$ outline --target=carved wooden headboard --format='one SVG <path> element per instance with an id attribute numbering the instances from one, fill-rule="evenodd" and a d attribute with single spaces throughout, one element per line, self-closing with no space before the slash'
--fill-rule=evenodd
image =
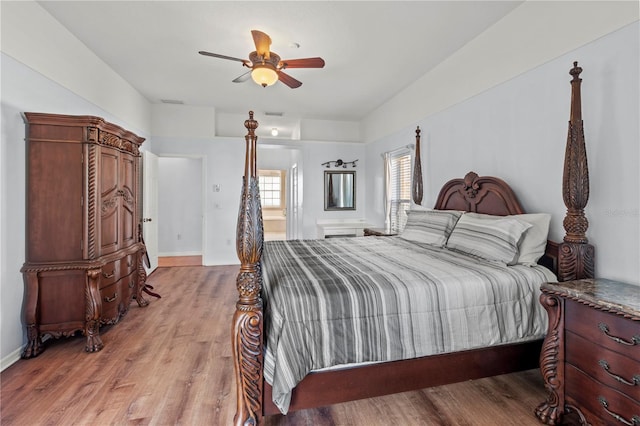
<path id="1" fill-rule="evenodd" d="M 435 209 L 450 210 L 457 210 L 502 216 L 516 214 L 522 214 L 524 211 L 511 187 L 501 179 L 489 176 L 480 177 L 474 172 L 468 172 L 464 178 L 453 179 L 444 184 L 439 194 L 435 205 Z"/>

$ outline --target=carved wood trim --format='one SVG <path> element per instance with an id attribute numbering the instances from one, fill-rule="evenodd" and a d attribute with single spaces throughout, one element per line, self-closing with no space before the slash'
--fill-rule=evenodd
<path id="1" fill-rule="evenodd" d="M 564 347 L 561 343 L 564 339 L 564 321 L 562 305 L 564 301 L 556 295 L 543 292 L 540 296 L 540 302 L 547 312 L 549 319 L 548 331 L 543 344 L 540 356 L 540 369 L 548 392 L 547 400 L 541 404 L 535 409 L 535 413 L 539 420 L 545 424 L 554 425 L 560 424 L 564 411 L 564 362 L 565 356 Z"/>
<path id="2" fill-rule="evenodd" d="M 101 269 L 91 269 L 87 271 L 85 294 L 85 307 L 86 311 L 85 318 L 85 328 L 86 344 L 85 348 L 86 352 L 96 352 L 101 350 L 104 346 L 99 333 L 101 306 L 102 303 L 99 290 L 99 285 Z"/>
<path id="3" fill-rule="evenodd" d="M 95 259 L 97 255 L 97 225 L 96 227 L 97 213 L 96 204 L 98 197 L 97 170 L 97 149 L 95 145 L 89 145 L 86 149 L 87 163 L 87 205 L 86 209 L 87 219 L 86 231 L 87 239 L 86 247 L 87 253 L 86 255 L 88 259 Z"/>
<path id="4" fill-rule="evenodd" d="M 239 296 L 233 320 L 232 335 L 232 344 L 237 391 L 237 407 L 233 422 L 237 425 L 254 425 L 260 423 L 262 415 L 263 369 L 263 315 L 261 294 L 262 284 L 262 275 L 260 264 L 263 246 L 263 224 L 257 177 L 256 157 L 257 139 L 255 133 L 258 123 L 253 117 L 253 111 L 249 111 L 249 118 L 244 124 L 248 132 L 245 138 L 246 145 L 245 166 L 237 228 L 237 254 L 241 264 L 236 283 Z"/>
<path id="5" fill-rule="evenodd" d="M 569 73 L 572 77 L 571 84 L 571 106 L 565 155 L 562 186 L 563 198 L 567 211 L 563 223 L 565 231 L 564 242 L 560 247 L 558 276 L 561 281 L 586 278 L 592 278 L 595 272 L 594 251 L 593 246 L 588 244 L 586 233 L 588 226 L 588 221 L 584 212 L 589 196 L 589 177 L 582 116 L 581 111 L 581 83 L 583 79 L 579 78 L 582 70 L 575 61 Z"/>
<path id="6" fill-rule="evenodd" d="M 423 179 L 421 163 L 421 152 L 420 148 L 421 138 L 420 134 L 421 132 L 419 125 L 416 129 L 416 137 L 415 154 L 413 175 L 412 184 L 412 198 L 415 204 L 419 205 L 422 203 L 423 195 Z"/>

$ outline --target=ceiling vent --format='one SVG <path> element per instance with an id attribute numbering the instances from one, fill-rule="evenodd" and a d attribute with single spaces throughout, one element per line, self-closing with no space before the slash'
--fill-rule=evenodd
<path id="1" fill-rule="evenodd" d="M 282 112 L 265 112 L 264 115 L 267 116 L 274 116 L 281 117 L 285 114 Z"/>
<path id="2" fill-rule="evenodd" d="M 166 99 L 161 99 L 161 102 L 165 104 L 169 104 L 182 105 L 184 104 L 184 101 L 180 100 Z"/>

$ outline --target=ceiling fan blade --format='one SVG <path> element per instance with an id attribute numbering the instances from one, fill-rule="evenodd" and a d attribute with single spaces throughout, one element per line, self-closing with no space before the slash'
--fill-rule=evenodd
<path id="1" fill-rule="evenodd" d="M 209 56 L 218 58 L 223 59 L 236 61 L 241 62 L 246 66 L 250 67 L 251 66 L 248 60 L 237 58 L 219 54 L 203 51 L 199 51 L 198 53 L 205 56 Z"/>
<path id="2" fill-rule="evenodd" d="M 314 58 L 293 59 L 281 60 L 280 65 L 282 69 L 291 68 L 323 68 L 326 62 L 322 58 L 318 57 L 312 57 Z"/>
<path id="3" fill-rule="evenodd" d="M 250 78 L 251 74 L 251 70 L 250 70 L 245 73 L 241 75 L 232 81 L 232 82 L 237 83 L 245 82 L 246 81 Z"/>
<path id="4" fill-rule="evenodd" d="M 257 30 L 252 30 L 251 32 L 252 34 L 257 53 L 265 58 L 265 59 L 269 59 L 270 55 L 270 46 L 272 42 L 270 38 L 267 34 Z"/>
<path id="5" fill-rule="evenodd" d="M 289 75 L 281 71 L 277 71 L 279 78 L 280 81 L 286 85 L 293 89 L 300 87 L 302 83 Z"/>

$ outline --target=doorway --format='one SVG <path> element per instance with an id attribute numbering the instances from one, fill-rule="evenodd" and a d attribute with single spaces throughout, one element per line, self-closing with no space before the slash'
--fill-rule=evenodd
<path id="1" fill-rule="evenodd" d="M 203 161 L 202 157 L 176 156 L 159 156 L 158 162 L 158 266 L 198 266 L 202 265 L 204 225 L 204 193 Z"/>
<path id="2" fill-rule="evenodd" d="M 299 183 L 303 175 L 301 150 L 288 146 L 282 145 L 258 144 L 258 170 L 263 171 L 269 171 L 280 176 L 281 205 L 279 214 L 263 202 L 263 217 L 265 229 L 265 240 L 272 239 L 296 239 L 300 238 L 302 215 L 302 185 Z M 263 186 L 260 185 L 262 200 Z M 277 227 L 272 232 L 272 225 Z"/>

